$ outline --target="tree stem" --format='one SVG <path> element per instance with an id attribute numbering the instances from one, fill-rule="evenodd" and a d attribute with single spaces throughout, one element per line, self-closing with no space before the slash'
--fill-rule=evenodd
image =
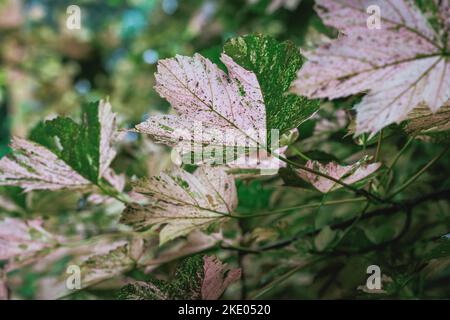
<path id="1" fill-rule="evenodd" d="M 246 215 L 240 214 L 242 215 L 234 215 L 233 217 L 241 219 L 245 219 L 249 218 L 269 216 L 274 215 L 281 214 L 285 213 L 289 211 L 301 209 L 316 208 L 322 206 L 329 206 L 342 204 L 359 202 L 366 201 L 366 198 L 350 198 L 352 199 L 334 200 L 321 203 L 317 203 L 307 204 L 290 207 L 280 209 L 272 211 L 268 211 L 254 214 Z"/>
<path id="2" fill-rule="evenodd" d="M 387 197 L 387 199 L 391 199 L 399 193 L 406 189 L 408 187 L 414 182 L 429 168 L 436 162 L 448 151 L 449 147 L 446 147 L 440 154 L 436 156 L 432 159 L 421 169 L 409 179 L 395 190 Z"/>

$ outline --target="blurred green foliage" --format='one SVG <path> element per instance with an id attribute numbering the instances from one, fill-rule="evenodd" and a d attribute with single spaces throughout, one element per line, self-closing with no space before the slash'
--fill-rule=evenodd
<path id="1" fill-rule="evenodd" d="M 0 157 L 4 155 L 11 135 L 26 137 L 40 121 L 59 115 L 79 117 L 81 105 L 108 96 L 123 128 L 130 128 L 152 114 L 169 111 L 169 105 L 153 89 L 157 60 L 198 52 L 220 65 L 219 56 L 229 38 L 258 33 L 271 36 L 280 41 L 292 41 L 288 46 L 308 48 L 337 33 L 325 27 L 314 12 L 312 0 L 303 0 L 292 10 L 282 8 L 268 13 L 269 0 L 254 1 L 234 0 L 91 0 L 69 1 L 31 0 L 17 1 L 1 0 L 0 5 Z M 287 207 L 281 214 L 248 218 L 225 234 L 230 237 L 240 235 L 242 246 L 262 246 L 289 241 L 289 245 L 255 254 L 240 255 L 214 247 L 209 250 L 224 256 L 229 263 L 244 263 L 247 297 L 258 296 L 265 298 L 356 298 L 367 299 L 390 298 L 450 298 L 450 257 L 449 252 L 450 208 L 448 198 L 418 203 L 410 213 L 381 214 L 361 221 L 357 218 L 366 203 L 360 202 L 295 209 L 300 206 L 355 198 L 344 189 L 323 196 L 291 175 L 290 169 L 282 169 L 280 177 L 238 181 L 239 214 L 249 215 Z M 90 203 L 85 194 L 41 191 L 24 195 L 18 188 L 1 188 L 1 195 L 8 199 L 9 209 L 0 208 L 0 217 L 9 216 L 28 218 L 42 216 L 51 231 L 69 236 L 80 234 L 85 238 L 121 229 L 116 225 L 122 208 L 119 204 L 107 206 Z M 315 160 L 333 160 L 350 163 L 367 153 L 375 156 L 379 135 L 371 139 L 352 137 L 353 107 L 359 96 L 330 102 L 324 101 L 316 115 L 305 122 L 298 121 L 300 137 L 293 147 Z M 130 180 L 155 174 L 170 165 L 169 150 L 129 131 L 113 166 L 116 171 L 125 173 Z M 406 181 L 443 149 L 443 145 L 415 139 L 401 154 L 394 170 L 387 170 L 370 185 L 375 194 L 386 194 Z M 45 296 L 43 279 L 60 273 L 67 261 L 57 257 L 51 267 L 38 270 L 28 267 L 12 274 L 14 297 L 30 299 Z M 427 194 L 450 188 L 450 168 L 447 154 L 407 189 L 394 198 L 398 201 L 414 201 Z M 384 130 L 380 160 L 388 167 L 409 139 L 401 127 L 393 125 Z M 367 278 L 366 268 L 373 264 L 379 265 L 384 276 L 382 293 L 368 293 L 361 289 Z M 124 283 L 119 281 L 108 286 L 89 288 L 72 298 L 115 297 Z M 151 276 L 135 269 L 126 275 L 142 280 L 167 279 L 177 263 L 171 262 L 152 271 Z M 79 31 L 65 28 L 66 7 L 75 3 L 82 8 L 82 27 Z M 312 266 L 301 270 L 278 286 L 275 281 L 306 260 L 318 258 Z M 289 85 L 263 74 L 268 87 L 279 85 L 285 91 Z M 232 52 L 243 65 L 255 66 L 238 52 Z M 289 159 L 306 162 L 300 155 L 290 149 Z M 235 286 L 226 297 L 241 297 L 242 293 Z M 273 99 L 285 98 L 277 92 Z M 284 129 L 282 121 L 276 125 Z M 295 70 L 290 70 L 290 80 Z"/>

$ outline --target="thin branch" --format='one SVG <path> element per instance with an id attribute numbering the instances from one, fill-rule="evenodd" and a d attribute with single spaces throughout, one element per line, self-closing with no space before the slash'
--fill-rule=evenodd
<path id="1" fill-rule="evenodd" d="M 370 206 L 370 202 L 367 202 L 365 206 L 358 216 L 354 220 L 351 225 L 347 228 L 345 230 L 338 241 L 332 246 L 337 247 L 340 243 L 345 237 L 358 223 L 361 219 L 366 213 Z"/>
<path id="2" fill-rule="evenodd" d="M 436 162 L 448 151 L 450 147 L 446 147 L 442 152 L 431 160 L 421 169 L 413 176 L 400 186 L 387 197 L 387 199 L 391 199 L 396 195 L 404 190 L 408 187 L 415 181 L 429 168 Z"/>
<path id="3" fill-rule="evenodd" d="M 340 180 L 323 173 L 319 171 L 314 170 L 307 167 L 299 164 L 279 155 L 274 155 L 280 160 L 294 167 L 295 168 L 303 170 L 325 178 L 334 182 L 344 187 L 358 195 L 366 197 L 369 200 L 376 203 L 389 203 L 389 200 L 384 200 L 373 194 L 363 189 L 359 189 L 348 184 Z"/>
<path id="4" fill-rule="evenodd" d="M 380 179 L 385 187 L 385 193 L 388 193 L 389 191 L 392 180 L 392 177 L 390 177 L 390 174 L 398 161 L 403 154 L 414 140 L 414 138 L 412 137 L 408 139 L 408 140 L 403 146 L 397 153 L 394 158 L 394 159 L 388 168 L 382 175 Z M 386 180 L 387 177 L 387 182 Z"/>
<path id="5" fill-rule="evenodd" d="M 240 286 L 241 284 L 240 299 L 242 300 L 246 300 L 247 298 L 247 290 L 246 277 L 246 273 L 245 262 L 244 262 L 246 254 L 240 251 L 237 252 L 238 258 L 238 263 L 240 270 L 241 268 Z M 245 229 L 243 221 L 239 221 L 238 224 L 240 231 L 241 235 L 245 232 Z M 241 236 L 240 244 L 241 243 L 243 242 L 242 237 Z"/>
<path id="6" fill-rule="evenodd" d="M 408 139 L 408 140 L 405 144 L 396 155 L 394 158 L 393 162 L 392 162 L 387 171 L 388 174 L 393 168 L 396 164 L 401 156 L 406 150 L 414 140 L 414 138 L 412 137 Z"/>
<path id="7" fill-rule="evenodd" d="M 329 206 L 342 204 L 359 202 L 366 201 L 366 198 L 352 198 L 350 199 L 336 200 L 320 203 L 316 203 L 300 205 L 291 207 L 283 208 L 271 211 L 269 211 L 253 214 L 246 215 L 242 212 L 241 215 L 234 215 L 235 218 L 245 219 L 248 218 L 261 217 L 274 215 L 281 214 L 285 214 L 290 211 L 295 210 L 313 208 L 324 206 Z"/>
<path id="8" fill-rule="evenodd" d="M 324 260 L 324 257 L 319 257 L 321 258 L 312 259 L 301 264 L 297 266 L 292 269 L 268 284 L 251 297 L 252 300 L 260 298 L 275 287 L 279 285 L 285 281 L 300 270 L 310 266 L 320 261 Z"/>
<path id="9" fill-rule="evenodd" d="M 359 215 L 348 220 L 330 225 L 331 229 L 345 229 L 353 225 L 357 221 L 366 220 L 378 216 L 389 215 L 401 211 L 407 212 L 411 210 L 416 206 L 422 203 L 429 201 L 450 198 L 450 189 L 445 189 L 440 191 L 428 194 L 418 198 L 400 203 L 394 204 L 388 207 L 376 209 L 367 213 L 360 217 Z M 221 249 L 240 251 L 250 254 L 256 254 L 267 251 L 283 248 L 304 237 L 317 235 L 320 231 L 319 229 L 297 235 L 291 238 L 257 248 L 248 248 L 232 246 L 222 246 Z"/>
<path id="10" fill-rule="evenodd" d="M 377 146 L 375 155 L 374 162 L 378 162 L 380 156 L 382 143 L 383 137 L 383 130 L 381 130 L 381 131 L 378 138 Z"/>
<path id="11" fill-rule="evenodd" d="M 105 182 L 101 181 L 95 185 L 102 191 L 102 193 L 117 200 L 122 203 L 127 204 L 131 202 L 130 198 L 125 194 L 121 192 L 118 191 L 108 183 L 103 183 Z"/>
<path id="12" fill-rule="evenodd" d="M 309 161 L 312 160 L 312 159 L 307 156 L 303 153 L 297 148 L 294 146 L 290 146 L 289 148 L 293 150 L 295 154 L 296 153 L 299 156 L 305 160 Z"/>
<path id="13" fill-rule="evenodd" d="M 240 287 L 241 285 L 240 298 L 242 300 L 246 300 L 247 298 L 247 294 L 246 275 L 246 271 L 244 261 L 245 257 L 245 253 L 238 251 L 238 263 L 240 270 L 241 268 Z"/>

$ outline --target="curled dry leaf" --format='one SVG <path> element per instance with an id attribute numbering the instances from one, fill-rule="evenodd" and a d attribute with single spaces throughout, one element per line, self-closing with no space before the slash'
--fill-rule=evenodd
<path id="1" fill-rule="evenodd" d="M 364 159 L 352 165 L 342 166 L 335 162 L 331 162 L 324 165 L 316 161 L 309 160 L 306 164 L 306 167 L 325 174 L 350 185 L 366 178 L 381 167 L 381 163 L 366 164 Z M 327 178 L 320 176 L 314 174 L 304 170 L 299 169 L 295 171 L 301 178 L 310 183 L 318 190 L 323 193 L 326 193 L 341 187 L 342 186 Z"/>
<path id="2" fill-rule="evenodd" d="M 18 186 L 23 188 L 27 191 L 46 189 L 52 190 L 82 188 L 98 184 L 103 177 L 107 178 L 110 172 L 109 166 L 115 156 L 116 152 L 112 146 L 116 138 L 116 124 L 115 115 L 112 111 L 109 102 L 100 101 L 98 105 L 93 103 L 83 107 L 82 123 L 78 124 L 69 118 L 57 118 L 40 124 L 32 131 L 31 140 L 27 140 L 19 138 L 13 138 L 11 146 L 13 150 L 12 154 L 6 156 L 0 160 L 0 185 Z"/>
<path id="3" fill-rule="evenodd" d="M 344 34 L 330 44 L 326 44 L 311 52 L 303 52 L 309 60 L 299 72 L 297 80 L 293 83 L 292 91 L 309 97 L 334 99 L 365 92 L 369 92 L 356 107 L 357 113 L 357 121 L 356 135 L 366 132 L 374 134 L 387 125 L 405 120 L 410 110 L 424 103 L 432 112 L 438 111 L 450 97 L 450 63 L 448 57 L 450 46 L 450 37 L 446 37 L 449 26 L 450 9 L 448 0 L 432 2 L 435 7 L 434 13 L 438 21 L 433 28 L 425 16 L 411 0 L 386 1 L 378 0 L 317 0 L 316 9 L 325 24 L 334 27 Z M 366 10 L 375 4 L 380 10 L 380 28 L 368 28 L 369 15 Z"/>
<path id="4" fill-rule="evenodd" d="M 130 204 L 124 209 L 120 222 L 130 225 L 139 230 L 151 227 L 156 230 L 160 228 L 160 245 L 168 241 L 188 234 L 195 229 L 203 229 L 216 222 L 221 222 L 229 216 L 237 206 L 237 195 L 234 178 L 226 173 L 222 168 L 200 167 L 192 174 L 176 167 L 172 171 L 139 183 L 135 186 L 134 191 L 148 197 L 150 203 L 146 205 Z"/>

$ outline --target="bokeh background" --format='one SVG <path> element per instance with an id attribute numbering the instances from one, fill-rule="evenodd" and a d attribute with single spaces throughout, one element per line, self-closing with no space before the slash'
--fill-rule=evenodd
<path id="1" fill-rule="evenodd" d="M 79 111 L 78 106 L 84 101 L 109 96 L 114 110 L 120 114 L 122 123 L 130 127 L 152 113 L 167 110 L 168 106 L 152 89 L 157 60 L 177 55 L 191 55 L 198 52 L 216 62 L 226 40 L 237 35 L 259 32 L 272 35 L 281 40 L 289 39 L 302 46 L 314 41 L 315 27 L 320 28 L 320 21 L 312 9 L 312 1 L 232 0 L 132 0 L 74 1 L 0 0 L 0 99 L 1 147 L 0 155 L 4 154 L 9 134 L 24 136 L 37 121 L 56 115 L 70 115 Z M 82 29 L 78 30 L 66 29 L 67 7 L 72 4 L 80 5 Z"/>
<path id="2" fill-rule="evenodd" d="M 313 0 L 36 0 L 0 0 L 0 158 L 8 152 L 8 144 L 13 134 L 24 138 L 39 121 L 61 115 L 79 119 L 80 107 L 84 102 L 109 97 L 114 111 L 119 115 L 119 128 L 131 128 L 153 114 L 170 111 L 169 104 L 153 90 L 157 61 L 177 54 L 190 56 L 197 52 L 220 65 L 219 56 L 226 40 L 235 36 L 256 33 L 268 34 L 281 41 L 292 40 L 298 47 L 309 48 L 337 34 L 325 27 L 313 10 Z M 434 247 L 427 240 L 443 238 L 450 229 L 450 207 L 447 200 L 425 203 L 415 214 L 410 233 L 402 245 L 350 256 L 327 256 L 328 260 L 310 272 L 300 273 L 268 294 L 263 298 L 343 298 L 368 297 L 357 287 L 365 283 L 367 266 L 377 261 L 388 274 L 393 297 L 412 298 L 420 297 L 443 298 L 450 296 L 450 261 L 447 254 L 428 255 Z M 10 208 L 0 208 L 0 216 L 45 217 L 47 228 L 60 234 L 81 236 L 85 239 L 119 228 L 117 222 L 123 207 L 114 203 L 103 206 L 94 206 L 75 193 L 42 191 L 24 195 L 19 188 L 1 188 L 0 203 Z M 317 160 L 326 152 L 341 161 L 352 162 L 367 154 L 374 154 L 376 139 L 369 141 L 354 140 L 351 133 L 352 107 L 358 97 L 323 103 L 316 117 L 302 125 L 298 146 L 305 152 L 314 151 Z M 362 206 L 349 204 L 330 209 L 301 211 L 299 215 L 282 216 L 247 220 L 239 226 L 248 244 L 272 242 L 309 231 L 316 225 L 326 225 L 333 221 L 350 217 Z M 323 196 L 310 190 L 281 187 L 282 180 L 276 177 L 260 181 L 238 181 L 240 212 L 255 212 L 324 201 Z M 126 174 L 129 180 L 157 174 L 170 165 L 168 148 L 153 143 L 144 136 L 128 132 L 113 166 L 117 172 Z M 297 241 L 292 248 L 246 257 L 247 291 L 255 292 L 288 272 L 305 254 L 315 238 Z M 59 257 L 48 264 L 24 268 L 9 276 L 13 297 L 26 299 L 47 297 L 52 288 L 50 281 L 63 271 L 69 258 Z M 368 243 L 379 243 L 391 238 L 403 228 L 404 217 L 397 215 L 390 217 L 380 217 L 358 226 L 343 240 L 342 245 L 352 248 Z M 442 150 L 440 145 L 415 140 L 399 161 L 391 184 L 403 183 Z M 410 188 L 399 196 L 399 201 L 450 187 L 448 155 L 439 161 Z M 381 156 L 382 163 L 390 163 L 409 138 L 398 128 L 387 130 Z M 81 292 L 77 298 L 113 298 L 123 282 Z M 81 7 L 81 30 L 66 29 L 67 7 L 74 4 Z M 434 277 L 424 282 L 422 259 L 431 259 L 443 258 L 425 270 Z M 238 255 L 217 251 L 226 262 L 237 265 Z M 246 296 L 238 285 L 228 291 L 226 297 L 237 298 Z M 166 279 L 175 265 L 171 264 L 157 269 L 156 274 Z M 327 196 L 327 200 L 339 200 L 349 196 L 344 190 Z M 148 275 L 136 270 L 129 277 L 144 281 Z M 234 237 L 238 232 L 234 225 L 225 236 Z M 374 182 L 373 189 L 377 191 L 378 184 Z"/>

